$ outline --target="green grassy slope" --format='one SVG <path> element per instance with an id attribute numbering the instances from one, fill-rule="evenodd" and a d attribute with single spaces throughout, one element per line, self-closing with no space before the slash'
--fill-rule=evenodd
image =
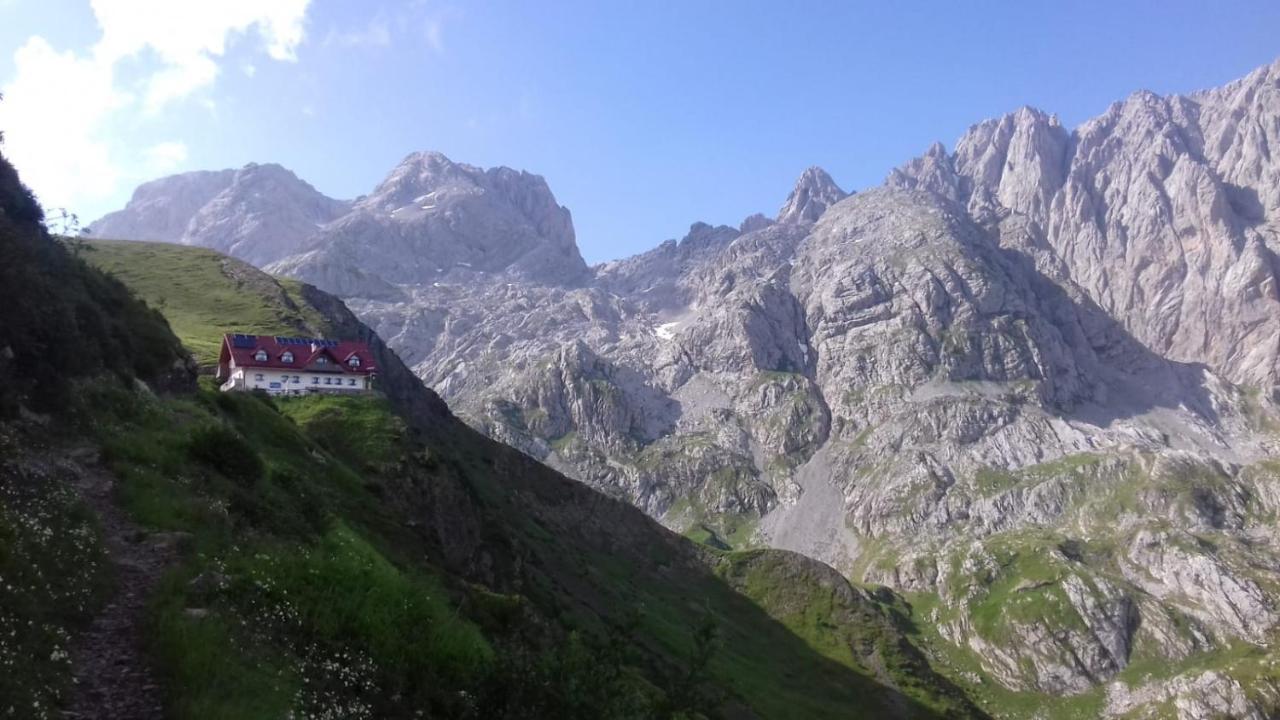
<path id="1" fill-rule="evenodd" d="M 90 263 L 125 282 L 136 295 L 163 313 L 170 325 L 202 365 L 216 364 L 222 334 L 235 331 L 263 334 L 323 327 L 324 319 L 302 298 L 301 283 L 287 279 L 276 280 L 239 261 L 208 249 L 161 243 L 99 240 L 84 243 L 83 257 Z"/>
<path id="2" fill-rule="evenodd" d="M 881 605 L 810 560 L 769 551 L 751 557 L 720 554 L 668 532 L 633 508 L 592 491 L 465 427 L 392 356 L 382 360 L 387 398 L 306 398 L 283 401 L 217 394 L 211 387 L 160 399 L 115 387 L 84 393 L 77 414 L 91 422 L 110 468 L 124 481 L 123 502 L 143 526 L 191 534 L 192 547 L 157 599 L 154 634 L 173 713 L 179 717 L 277 717 L 288 709 L 347 708 L 349 716 L 408 717 L 424 707 L 432 717 L 966 717 L 980 714 L 921 660 Z M 185 345 L 207 349 L 228 328 L 267 333 L 369 335 L 338 302 L 306 286 L 290 286 L 201 249 L 97 241 L 84 254 L 95 266 L 111 269 L 163 312 Z"/>
<path id="3" fill-rule="evenodd" d="M 418 707 L 440 717 L 664 717 L 671 709 L 714 716 L 726 708 L 748 708 L 763 718 L 934 716 L 965 709 L 961 699 L 941 693 L 926 669 L 916 665 L 874 603 L 856 599 L 857 623 L 827 603 L 814 603 L 806 626 L 781 621 L 702 565 L 699 548 L 663 531 L 631 509 L 569 484 L 528 475 L 507 483 L 524 459 L 487 453 L 467 432 L 423 446 L 380 398 L 303 398 L 273 402 L 246 395 L 225 396 L 206 386 L 190 398 L 155 400 L 115 392 L 87 396 L 111 468 L 125 481 L 123 498 L 130 512 L 146 526 L 192 534 L 193 551 L 159 597 L 154 637 L 177 717 L 277 717 L 284 711 L 338 705 L 377 717 L 409 716 Z M 696 632 L 708 622 L 720 639 L 705 671 L 696 668 Z M 876 672 L 863 645 L 879 656 L 896 658 L 904 672 Z M 577 687 L 602 684 L 600 698 L 573 700 Z M 627 650 L 614 656 L 608 643 L 621 642 Z M 885 680 L 902 683 L 905 693 L 889 690 Z M 600 668 L 617 668 L 603 679 L 593 674 Z"/>

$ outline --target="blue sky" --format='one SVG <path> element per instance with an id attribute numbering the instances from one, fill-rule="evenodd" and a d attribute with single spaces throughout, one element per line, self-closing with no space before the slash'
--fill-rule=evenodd
<path id="1" fill-rule="evenodd" d="M 1070 128 L 1140 87 L 1167 94 L 1218 85 L 1280 56 L 1280 2 L 939 2 L 935 3 L 703 2 L 341 2 L 337 0 L 218 0 L 0 0 L 0 129 L 7 133 L 5 150 L 48 206 L 69 206 L 87 220 L 123 204 L 136 183 L 162 173 L 272 161 L 282 163 L 329 195 L 348 198 L 366 192 L 411 150 L 432 149 L 473 165 L 507 165 L 545 175 L 560 202 L 572 210 L 583 255 L 592 262 L 628 255 L 684 233 L 692 221 L 735 224 L 752 212 L 774 213 L 804 167 L 821 164 L 848 190 L 880 183 L 888 171 L 939 140 L 950 146 L 969 125 L 1027 103 L 1058 114 Z"/>

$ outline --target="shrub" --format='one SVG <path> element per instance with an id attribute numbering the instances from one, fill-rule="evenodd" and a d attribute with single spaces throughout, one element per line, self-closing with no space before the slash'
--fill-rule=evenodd
<path id="1" fill-rule="evenodd" d="M 228 393 L 221 392 L 217 392 L 212 394 L 202 393 L 201 398 L 207 398 L 211 397 L 213 406 L 231 415 L 235 415 L 239 412 L 239 407 L 233 395 Z"/>
<path id="2" fill-rule="evenodd" d="M 222 425 L 207 425 L 194 430 L 187 447 L 188 455 L 193 459 L 215 470 L 230 479 L 246 485 L 252 485 L 262 476 L 264 469 L 263 461 L 254 449 L 237 433 Z"/>

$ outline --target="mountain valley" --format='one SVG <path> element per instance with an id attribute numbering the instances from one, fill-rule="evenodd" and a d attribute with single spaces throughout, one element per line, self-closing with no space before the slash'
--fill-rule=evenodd
<path id="1" fill-rule="evenodd" d="M 601 563 L 621 545 L 674 547 L 682 569 L 704 581 L 707 554 L 720 582 L 758 592 L 761 569 L 834 591 L 845 616 L 870 614 L 921 656 L 903 661 L 930 689 L 912 697 L 929 708 L 1013 718 L 1267 718 L 1280 711 L 1280 658 L 1274 653 L 1280 602 L 1280 155 L 1280 61 L 1222 87 L 1179 97 L 1137 92 L 1073 130 L 1031 107 L 972 126 L 950 151 L 939 143 L 891 172 L 883 186 L 846 192 L 820 167 L 805 170 L 775 216 L 752 215 L 735 226 L 694 223 L 686 236 L 636 256 L 589 267 L 581 258 L 571 217 L 541 177 L 507 168 L 480 169 L 428 151 L 409 155 L 370 194 L 351 201 L 329 199 L 279 165 L 177 175 L 142 185 L 129 205 L 91 225 L 88 261 L 110 271 L 158 310 L 201 361 L 200 334 L 234 329 L 283 332 L 321 306 L 355 332 L 382 339 L 404 365 L 394 392 L 453 422 L 443 404 L 487 440 L 451 424 L 444 444 L 511 449 L 501 483 L 528 474 L 551 479 L 520 494 L 562 493 L 623 520 L 615 533 L 553 504 L 543 510 L 557 534 L 585 533 L 599 541 Z M 256 306 L 237 328 L 200 318 L 200 300 L 145 276 L 133 252 L 223 268 L 228 298 L 245 287 L 313 299 L 264 316 Z M 560 481 L 551 469 L 630 506 L 700 545 L 670 539 L 636 512 Z M 826 711 L 761 711 L 752 695 L 745 702 L 766 717 L 827 717 Z M 463 576 L 502 586 L 490 566 Z M 876 660 L 854 661 L 860 672 L 876 676 Z M 177 249 L 114 240 L 177 242 Z M 795 599 L 769 596 L 796 613 Z"/>

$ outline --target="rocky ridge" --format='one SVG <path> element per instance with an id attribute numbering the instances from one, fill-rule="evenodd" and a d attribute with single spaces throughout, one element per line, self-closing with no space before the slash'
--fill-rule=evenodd
<path id="1" fill-rule="evenodd" d="M 239 170 L 187 173 L 151 182 L 139 187 L 125 209 L 108 215 L 89 226 L 90 235 L 114 239 L 163 240 L 212 248 L 262 266 L 292 251 L 321 226 L 347 212 L 348 203 L 326 197 L 280 165 L 252 163 Z"/>
<path id="2" fill-rule="evenodd" d="M 342 295 L 383 295 L 389 285 L 414 285 L 435 281 L 498 273 L 523 281 L 572 284 L 586 278 L 587 269 L 578 252 L 569 211 L 557 204 L 543 178 L 503 167 L 486 170 L 453 162 L 439 153 L 414 153 L 407 157 L 371 194 L 355 201 L 350 212 L 316 232 L 288 252 L 273 258 L 267 269 L 342 291 Z M 335 271 L 348 274 L 335 280 Z"/>
<path id="3" fill-rule="evenodd" d="M 939 146 L 889 175 L 889 185 L 927 189 L 966 205 L 975 218 L 991 226 L 1007 247 L 1026 253 L 1071 282 L 1152 351 L 1174 360 L 1205 363 L 1234 382 L 1271 387 L 1280 381 L 1280 296 L 1277 291 L 1280 203 L 1275 184 L 1280 165 L 1269 150 L 1280 140 L 1280 63 L 1274 63 L 1222 88 L 1186 96 L 1161 97 L 1149 92 L 1137 92 L 1070 133 L 1055 118 L 1028 108 L 972 127 L 949 155 Z"/>

